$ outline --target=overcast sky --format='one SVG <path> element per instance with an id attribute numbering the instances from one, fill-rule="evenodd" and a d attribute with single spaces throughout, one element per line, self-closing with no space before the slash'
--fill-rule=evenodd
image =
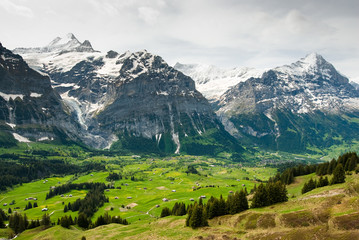
<path id="1" fill-rule="evenodd" d="M 245 66 L 260 68 L 268 68 L 291 63 L 312 52 L 317 52 L 334 65 L 342 74 L 359 83 L 359 0 L 353 0 L 270 0 L 119 0 L 0 0 L 0 40 L 6 48 L 44 46 L 56 37 L 72 32 L 81 41 L 90 40 L 94 48 L 101 51 L 115 50 L 119 52 L 140 50 L 145 49 L 161 56 L 171 65 L 177 62 L 188 63 L 201 63 L 227 67 Z"/>

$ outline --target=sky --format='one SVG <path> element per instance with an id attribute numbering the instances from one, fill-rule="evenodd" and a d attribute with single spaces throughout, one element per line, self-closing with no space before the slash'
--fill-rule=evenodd
<path id="1" fill-rule="evenodd" d="M 146 50 L 161 57 L 173 66 L 177 62 L 208 64 L 226 68 L 239 67 L 271 68 L 294 62 L 312 52 L 316 52 L 321 55 L 352 81 L 359 82 L 359 0 L 270 0 L 100 0 L 0 0 L 0 42 L 7 48 L 45 46 L 56 37 L 72 33 L 81 41 L 89 40 L 94 49 L 104 52 L 114 50 L 118 52 Z"/>

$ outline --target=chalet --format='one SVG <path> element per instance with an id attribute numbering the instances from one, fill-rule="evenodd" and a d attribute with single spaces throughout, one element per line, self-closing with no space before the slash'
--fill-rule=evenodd
<path id="1" fill-rule="evenodd" d="M 162 200 L 163 202 L 167 202 L 170 201 L 166 198 L 163 198 Z"/>
<path id="2" fill-rule="evenodd" d="M 172 192 L 176 192 L 176 190 L 172 190 Z"/>
<path id="3" fill-rule="evenodd" d="M 194 199 L 192 198 L 190 198 L 190 201 L 194 201 Z"/>
<path id="4" fill-rule="evenodd" d="M 69 197 L 72 197 L 72 194 L 70 194 Z"/>
<path id="5" fill-rule="evenodd" d="M 127 199 L 132 199 L 131 195 L 130 197 L 127 197 Z"/>
<path id="6" fill-rule="evenodd" d="M 154 206 L 157 208 L 158 208 L 161 206 L 159 205 Z"/>
<path id="7" fill-rule="evenodd" d="M 48 208 L 43 208 L 42 211 L 48 211 Z"/>
<path id="8" fill-rule="evenodd" d="M 229 191 L 229 193 L 233 193 L 233 191 Z"/>
<path id="9" fill-rule="evenodd" d="M 64 197 L 63 193 L 62 195 L 61 193 L 61 197 Z"/>
<path id="10" fill-rule="evenodd" d="M 120 198 L 116 196 L 115 199 L 119 199 Z"/>
<path id="11" fill-rule="evenodd" d="M 109 192 L 109 189 L 106 189 L 106 192 Z"/>
<path id="12" fill-rule="evenodd" d="M 7 203 L 4 203 L 3 206 L 7 206 Z"/>
<path id="13" fill-rule="evenodd" d="M 207 197 L 205 195 L 201 195 L 203 196 L 198 197 L 203 199 Z"/>

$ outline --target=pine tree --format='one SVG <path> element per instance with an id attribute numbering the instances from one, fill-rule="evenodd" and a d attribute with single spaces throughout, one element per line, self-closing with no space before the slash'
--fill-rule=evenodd
<path id="1" fill-rule="evenodd" d="M 248 202 L 245 191 L 243 191 L 243 189 L 239 192 L 238 196 L 239 206 L 239 212 L 247 210 L 249 207 Z"/>
<path id="2" fill-rule="evenodd" d="M 252 201 L 251 208 L 257 208 L 265 206 L 269 205 L 268 204 L 268 195 L 265 187 L 262 182 L 257 188 L 254 194 Z"/>
<path id="3" fill-rule="evenodd" d="M 199 205 L 195 204 L 192 211 L 191 216 L 189 220 L 189 226 L 195 229 L 202 226 L 208 226 L 207 216 L 204 215 L 206 215 L 203 211 L 203 206 L 198 204 Z"/>
<path id="4" fill-rule="evenodd" d="M 337 163 L 335 159 L 332 159 L 329 164 L 328 166 L 327 173 L 328 174 L 330 174 L 330 176 L 333 172 L 335 168 Z"/>
<path id="5" fill-rule="evenodd" d="M 161 217 L 162 218 L 168 216 L 172 215 L 171 214 L 171 211 L 168 207 L 164 207 L 161 212 L 160 218 Z"/>
<path id="6" fill-rule="evenodd" d="M 42 216 L 41 225 L 44 226 L 46 228 L 50 226 L 51 225 L 51 221 L 50 216 L 46 213 Z"/>
<path id="7" fill-rule="evenodd" d="M 348 165 L 346 169 L 348 171 L 354 171 L 357 165 L 357 160 L 355 156 L 352 156 L 348 161 Z"/>
<path id="8" fill-rule="evenodd" d="M 334 170 L 333 173 L 333 177 L 331 181 L 331 185 L 332 184 L 342 183 L 345 182 L 345 172 L 342 164 L 338 164 Z"/>
<path id="9" fill-rule="evenodd" d="M 84 213 L 80 213 L 78 216 L 77 224 L 81 227 L 87 229 L 90 223 L 87 218 L 87 217 Z"/>
<path id="10" fill-rule="evenodd" d="M 5 228 L 5 224 L 1 214 L 0 215 L 0 228 Z"/>

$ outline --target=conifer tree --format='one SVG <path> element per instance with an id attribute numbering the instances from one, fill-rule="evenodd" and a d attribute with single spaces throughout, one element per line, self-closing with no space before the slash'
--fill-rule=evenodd
<path id="1" fill-rule="evenodd" d="M 333 158 L 330 162 L 328 166 L 327 173 L 328 174 L 330 174 L 330 176 L 333 172 L 335 168 L 337 163 L 335 159 Z"/>
<path id="2" fill-rule="evenodd" d="M 171 213 L 170 209 L 168 207 L 164 207 L 161 212 L 160 218 L 161 217 L 162 218 L 168 216 L 172 215 L 171 214 Z"/>
<path id="3" fill-rule="evenodd" d="M 337 165 L 333 172 L 333 177 L 331 181 L 331 185 L 332 184 L 342 183 L 345 182 L 345 172 L 342 164 L 341 163 Z"/>
<path id="4" fill-rule="evenodd" d="M 248 203 L 248 202 L 245 191 L 243 191 L 243 189 L 239 192 L 238 196 L 239 206 L 239 212 L 247 210 L 249 208 Z"/>
<path id="5" fill-rule="evenodd" d="M 50 226 L 51 222 L 50 216 L 46 213 L 42 216 L 41 225 L 44 226 L 46 228 Z"/>
<path id="6" fill-rule="evenodd" d="M 83 213 L 79 213 L 77 222 L 78 226 L 82 227 L 83 228 L 87 229 L 90 223 L 87 218 L 87 216 Z"/>
<path id="7" fill-rule="evenodd" d="M 5 224 L 2 216 L 0 213 L 0 228 L 5 228 Z"/>
<path id="8" fill-rule="evenodd" d="M 265 187 L 262 182 L 257 188 L 254 194 L 252 201 L 251 208 L 256 208 L 266 206 L 268 205 L 268 195 Z"/>

